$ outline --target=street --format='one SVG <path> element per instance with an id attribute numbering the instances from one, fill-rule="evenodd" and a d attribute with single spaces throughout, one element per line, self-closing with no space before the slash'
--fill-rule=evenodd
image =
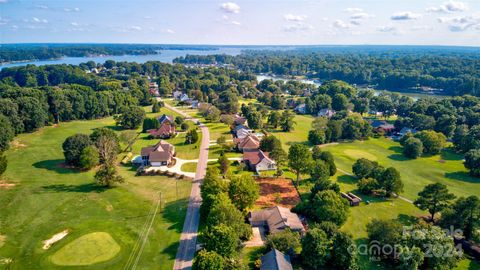
<path id="1" fill-rule="evenodd" d="M 206 173 L 208 158 L 208 151 L 210 140 L 209 131 L 207 127 L 200 123 L 199 127 L 202 133 L 202 138 L 199 157 L 195 177 L 193 183 L 186 215 L 178 249 L 173 269 L 176 270 L 191 269 L 196 247 L 200 214 L 199 212 L 201 203 L 200 186 Z M 187 114 L 165 103 L 165 107 L 166 107 L 184 116 L 190 118 Z"/>

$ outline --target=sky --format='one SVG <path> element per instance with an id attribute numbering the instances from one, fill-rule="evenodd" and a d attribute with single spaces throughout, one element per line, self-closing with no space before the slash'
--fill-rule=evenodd
<path id="1" fill-rule="evenodd" d="M 135 43 L 245 45 L 342 45 L 361 44 L 396 45 L 455 45 L 480 46 L 480 0 L 277 0 L 228 0 L 222 1 L 204 0 L 23 0 L 0 0 L 0 43 Z"/>

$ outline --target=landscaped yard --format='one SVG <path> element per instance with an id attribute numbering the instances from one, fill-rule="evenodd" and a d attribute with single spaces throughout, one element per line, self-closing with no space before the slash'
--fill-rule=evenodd
<path id="1" fill-rule="evenodd" d="M 116 129 L 112 118 L 97 120 L 62 123 L 57 127 L 46 127 L 34 133 L 18 135 L 7 154 L 9 165 L 4 177 L 16 186 L 0 186 L 0 268 L 15 269 L 63 269 L 65 265 L 83 265 L 91 269 L 123 269 L 131 255 L 136 259 L 140 252 L 132 252 L 140 236 L 145 231 L 143 227 L 152 216 L 151 211 L 161 196 L 161 203 L 138 263 L 138 269 L 172 269 L 173 264 L 186 211 L 187 202 L 191 187 L 191 181 L 176 180 L 161 176 L 151 176 L 135 177 L 135 171 L 128 167 L 120 167 L 119 171 L 126 181 L 111 189 L 100 188 L 94 184 L 94 171 L 82 172 L 65 167 L 63 161 L 62 144 L 65 138 L 76 133 L 91 133 L 93 128 L 108 126 Z M 66 237 L 53 244 L 49 249 L 42 249 L 44 241 L 67 229 L 69 233 Z M 133 149 L 138 149 L 142 146 L 136 144 Z M 11 258 L 11 263 L 4 265 Z"/>
<path id="2" fill-rule="evenodd" d="M 198 163 L 196 162 L 187 162 L 189 163 L 185 163 L 181 166 L 181 170 L 185 172 L 196 172 L 196 170 Z"/>

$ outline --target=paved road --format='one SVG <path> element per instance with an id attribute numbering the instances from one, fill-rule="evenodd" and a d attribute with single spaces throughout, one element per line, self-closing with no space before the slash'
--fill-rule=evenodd
<path id="1" fill-rule="evenodd" d="M 195 253 L 200 215 L 199 211 L 201 203 L 200 188 L 201 183 L 206 173 L 208 158 L 208 152 L 210 137 L 208 128 L 201 123 L 199 127 L 202 133 L 202 138 L 200 151 L 196 173 L 193 183 L 183 229 L 180 239 L 180 244 L 177 253 L 173 269 L 176 270 L 191 269 L 193 258 Z M 166 107 L 186 117 L 190 117 L 187 114 L 165 103 L 165 107 Z"/>

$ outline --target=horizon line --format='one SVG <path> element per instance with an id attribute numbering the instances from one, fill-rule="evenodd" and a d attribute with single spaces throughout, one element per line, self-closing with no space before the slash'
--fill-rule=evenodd
<path id="1" fill-rule="evenodd" d="M 199 44 L 191 43 L 152 43 L 108 42 L 18 42 L 4 43 L 0 42 L 0 46 L 7 45 L 75 45 L 79 44 L 86 45 L 157 45 L 180 46 L 208 46 L 212 47 L 216 46 L 219 47 L 352 47 L 357 46 L 388 47 L 453 47 L 476 48 L 480 48 L 480 46 L 476 45 L 452 45 L 418 44 L 213 44 L 197 43 Z"/>

